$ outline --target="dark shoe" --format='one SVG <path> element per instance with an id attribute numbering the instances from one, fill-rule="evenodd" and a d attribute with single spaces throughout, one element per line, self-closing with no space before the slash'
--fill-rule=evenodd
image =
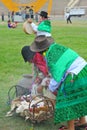
<path id="1" fill-rule="evenodd" d="M 75 126 L 75 130 L 84 130 L 79 126 Z"/>

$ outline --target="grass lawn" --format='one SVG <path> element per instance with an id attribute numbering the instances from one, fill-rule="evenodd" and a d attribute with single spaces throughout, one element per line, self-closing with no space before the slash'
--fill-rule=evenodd
<path id="1" fill-rule="evenodd" d="M 26 74 L 31 73 L 31 65 L 27 63 L 24 63 L 23 59 L 21 55 L 21 48 L 25 45 L 30 45 L 32 42 L 35 36 L 33 35 L 28 35 L 24 33 L 22 27 L 22 23 L 21 25 L 20 23 L 16 29 L 8 29 L 6 23 L 0 23 L 0 130 L 30 130 L 31 126 L 31 123 L 28 121 L 25 122 L 24 119 L 18 116 L 10 117 L 5 117 L 6 112 L 9 111 L 10 107 L 7 103 L 8 93 L 9 88 L 14 85 L 21 79 L 22 75 L 22 74 Z M 76 51 L 83 57 L 87 60 L 87 21 L 74 21 L 73 24 L 66 25 L 65 21 L 52 21 L 52 34 L 56 42 L 63 45 L 67 46 L 75 50 Z M 55 129 L 53 130 L 58 130 L 58 125 L 55 126 L 53 123 L 53 120 L 49 120 L 51 121 L 43 122 L 44 123 L 34 125 L 34 130 L 50 130 Z"/>

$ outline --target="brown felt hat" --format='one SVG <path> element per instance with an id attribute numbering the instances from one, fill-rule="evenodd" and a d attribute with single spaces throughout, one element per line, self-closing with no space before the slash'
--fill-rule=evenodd
<path id="1" fill-rule="evenodd" d="M 53 39 L 51 37 L 50 39 L 48 38 L 44 35 L 39 35 L 41 36 L 37 36 L 34 41 L 30 46 L 31 51 L 36 52 L 40 52 L 45 50 L 53 43 Z"/>

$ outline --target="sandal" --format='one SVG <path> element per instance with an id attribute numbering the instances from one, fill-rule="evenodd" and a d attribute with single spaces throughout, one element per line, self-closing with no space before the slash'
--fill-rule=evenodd
<path id="1" fill-rule="evenodd" d="M 85 124 L 80 125 L 81 128 L 87 128 L 87 123 Z"/>
<path id="2" fill-rule="evenodd" d="M 58 130 L 68 130 L 68 128 L 66 126 L 62 125 L 61 128 L 60 126 Z"/>
<path id="3" fill-rule="evenodd" d="M 81 125 L 77 125 L 76 127 L 83 128 L 87 129 L 87 123 Z"/>
<path id="4" fill-rule="evenodd" d="M 82 129 L 87 130 L 87 124 L 86 126 L 82 125 L 78 126 L 75 126 L 75 130 L 84 130 Z"/>

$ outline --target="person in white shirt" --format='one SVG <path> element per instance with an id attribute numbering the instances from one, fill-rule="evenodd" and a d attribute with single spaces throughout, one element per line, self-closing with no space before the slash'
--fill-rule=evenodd
<path id="1" fill-rule="evenodd" d="M 67 24 L 70 23 L 72 23 L 70 13 L 68 11 L 65 15 L 66 21 L 67 19 Z"/>

